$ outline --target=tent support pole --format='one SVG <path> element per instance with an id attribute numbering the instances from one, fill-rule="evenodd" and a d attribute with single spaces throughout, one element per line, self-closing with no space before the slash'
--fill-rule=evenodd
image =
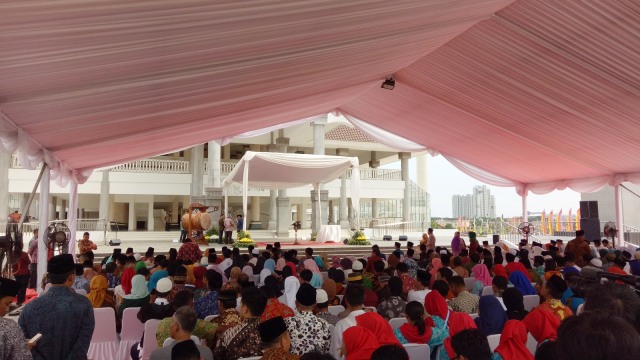
<path id="1" fill-rule="evenodd" d="M 623 246 L 624 244 L 624 225 L 623 214 L 622 191 L 622 185 L 618 184 L 614 186 L 615 199 L 616 221 L 616 226 L 618 230 L 618 244 L 615 243 L 615 238 L 614 236 L 613 243 L 614 248 L 616 245 Z"/>
<path id="2" fill-rule="evenodd" d="M 32 190 L 25 206 L 22 210 L 21 208 L 20 214 L 26 214 L 26 213 L 29 209 L 34 197 L 42 179 L 44 173 L 47 169 L 47 164 L 43 162 L 43 164 L 41 170 Z M 18 227 L 20 230 L 24 222 L 26 217 L 22 216 L 20 219 Z"/>

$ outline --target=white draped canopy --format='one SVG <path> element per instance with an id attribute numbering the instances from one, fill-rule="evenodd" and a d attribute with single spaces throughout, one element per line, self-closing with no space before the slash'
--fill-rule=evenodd
<path id="1" fill-rule="evenodd" d="M 351 197 L 354 209 L 359 209 L 360 191 L 359 161 L 357 157 L 350 157 L 286 153 L 268 153 L 247 151 L 231 172 L 222 183 L 225 199 L 225 207 L 228 202 L 227 197 L 228 187 L 234 183 L 242 184 L 243 214 L 247 214 L 247 195 L 249 186 L 267 189 L 286 189 L 312 184 L 314 189 L 318 192 L 320 184 L 329 182 L 343 175 L 347 170 L 351 169 Z M 320 216 L 320 201 L 317 201 L 317 216 Z M 244 221 L 244 231 L 248 222 Z"/>

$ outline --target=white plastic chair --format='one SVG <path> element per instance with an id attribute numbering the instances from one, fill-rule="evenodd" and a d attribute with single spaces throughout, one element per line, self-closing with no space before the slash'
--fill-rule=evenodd
<path id="1" fill-rule="evenodd" d="M 139 307 L 132 307 L 130 308 L 126 308 L 123 313 L 122 324 L 122 329 L 120 335 L 120 340 L 118 352 L 118 359 L 125 360 L 130 360 L 130 350 L 133 345 L 141 340 L 144 330 L 144 324 L 138 320 L 137 315 L 140 309 Z"/>
<path id="2" fill-rule="evenodd" d="M 345 295 L 336 295 L 339 299 L 340 303 L 342 303 L 344 296 Z"/>
<path id="3" fill-rule="evenodd" d="M 540 302 L 540 297 L 537 295 L 527 295 L 523 296 L 523 302 L 525 310 L 530 311 L 536 306 L 538 306 Z"/>
<path id="4" fill-rule="evenodd" d="M 220 315 L 209 315 L 204 318 L 204 321 L 209 322 L 215 318 L 219 316 Z"/>
<path id="5" fill-rule="evenodd" d="M 473 314 L 469 314 L 469 315 L 472 319 L 476 319 L 479 315 L 476 313 L 471 313 Z"/>
<path id="6" fill-rule="evenodd" d="M 534 356 L 537 348 L 538 342 L 534 337 L 533 337 L 531 333 L 528 333 L 528 336 L 526 344 L 527 349 L 528 349 Z"/>
<path id="7" fill-rule="evenodd" d="M 403 324 L 407 323 L 407 319 L 402 317 L 398 317 L 400 318 L 393 318 L 389 320 L 389 323 L 394 330 L 401 327 Z"/>
<path id="8" fill-rule="evenodd" d="M 75 292 L 80 295 L 86 296 L 87 294 L 86 290 L 82 289 L 75 289 Z"/>
<path id="9" fill-rule="evenodd" d="M 94 311 L 94 319 L 97 326 L 95 326 L 90 345 L 87 353 L 87 357 L 93 360 L 110 360 L 115 358 L 118 350 L 118 342 L 116 330 L 115 312 L 113 308 L 96 308 Z"/>
<path id="10" fill-rule="evenodd" d="M 346 310 L 345 309 L 342 305 L 337 305 L 333 306 L 329 306 L 328 308 L 328 312 L 332 315 L 337 316 L 339 316 L 337 315 Z"/>
<path id="11" fill-rule="evenodd" d="M 364 308 L 366 309 L 365 310 L 373 312 L 377 312 L 377 308 L 376 307 L 368 306 Z"/>
<path id="12" fill-rule="evenodd" d="M 499 344 L 500 340 L 500 334 L 493 334 L 495 335 L 491 335 L 487 336 L 487 338 L 491 352 L 494 352 L 495 350 Z"/>
<path id="13" fill-rule="evenodd" d="M 430 348 L 428 344 L 418 344 L 411 343 L 407 344 L 403 344 L 404 347 L 409 356 L 409 360 L 421 360 L 430 358 Z"/>
<path id="14" fill-rule="evenodd" d="M 162 347 L 166 347 L 176 342 L 176 340 L 170 337 L 164 340 Z M 201 339 L 194 335 L 191 335 L 191 339 L 194 343 L 199 344 L 201 343 Z"/>
<path id="15" fill-rule="evenodd" d="M 465 286 L 468 291 L 470 291 L 472 290 L 475 283 L 476 279 L 475 277 L 467 277 L 469 278 L 464 278 Z"/>
<path id="16" fill-rule="evenodd" d="M 152 352 L 158 348 L 156 335 L 160 320 L 154 319 L 150 319 L 145 323 L 144 328 L 144 340 L 142 354 L 142 360 L 149 360 Z"/>
<path id="17" fill-rule="evenodd" d="M 494 295 L 494 292 L 492 286 L 486 286 L 483 288 L 482 295 L 482 296 L 493 295 Z"/>

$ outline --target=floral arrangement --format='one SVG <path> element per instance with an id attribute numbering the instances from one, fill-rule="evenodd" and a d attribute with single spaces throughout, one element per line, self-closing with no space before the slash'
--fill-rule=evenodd
<path id="1" fill-rule="evenodd" d="M 350 240 L 346 243 L 349 245 L 370 245 L 370 243 L 362 231 L 358 230 L 357 230 L 353 232 L 353 233 Z"/>
<path id="2" fill-rule="evenodd" d="M 251 234 L 247 231 L 241 231 L 243 230 L 237 232 L 238 239 L 233 245 L 233 247 L 241 248 L 245 248 L 251 245 L 255 246 L 256 242 L 251 238 Z"/>
<path id="3" fill-rule="evenodd" d="M 218 230 L 215 226 L 214 226 L 209 229 L 205 231 L 204 236 L 205 239 L 208 243 L 212 243 L 219 239 Z"/>

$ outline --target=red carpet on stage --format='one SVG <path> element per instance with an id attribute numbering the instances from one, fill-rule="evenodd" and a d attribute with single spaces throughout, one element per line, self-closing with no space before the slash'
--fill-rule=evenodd
<path id="1" fill-rule="evenodd" d="M 299 240 L 297 245 L 294 246 L 298 246 L 316 247 L 323 246 L 329 246 L 333 247 L 338 246 L 344 246 L 344 243 L 340 242 L 328 242 L 320 243 L 313 241 L 301 241 Z M 268 245 L 272 245 L 275 243 L 273 242 L 256 242 L 257 246 L 261 247 L 265 247 Z M 282 247 L 286 247 L 294 245 L 293 243 L 287 242 L 281 242 Z"/>

